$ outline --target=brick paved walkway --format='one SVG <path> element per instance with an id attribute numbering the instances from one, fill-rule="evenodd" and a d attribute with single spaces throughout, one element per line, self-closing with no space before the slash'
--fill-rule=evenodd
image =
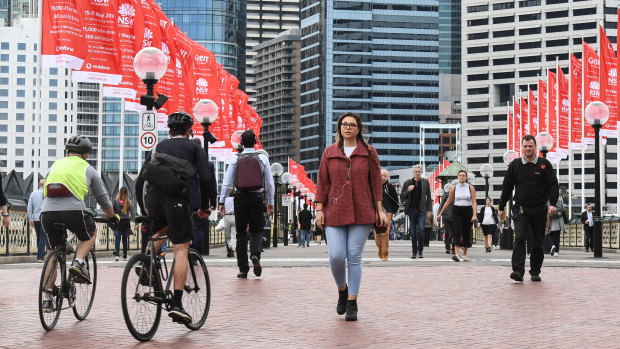
<path id="1" fill-rule="evenodd" d="M 504 266 L 488 266 L 471 263 L 395 266 L 378 263 L 365 267 L 359 302 L 359 322 L 347 322 L 335 312 L 336 291 L 328 266 L 299 267 L 264 267 L 262 278 L 236 279 L 236 268 L 228 266 L 209 266 L 213 294 L 209 319 L 201 330 L 194 332 L 171 322 L 164 312 L 157 335 L 152 340 L 139 347 L 176 348 L 401 348 L 528 348 L 539 347 L 562 348 L 619 348 L 620 328 L 620 270 L 607 268 L 543 267 L 543 283 L 514 284 L 508 277 L 511 268 Z M 70 310 L 64 311 L 55 329 L 48 333 L 40 327 L 36 300 L 41 265 L 0 267 L 0 319 L 1 347 L 94 348 L 125 347 L 139 345 L 126 329 L 120 306 L 120 282 L 123 265 L 101 263 L 97 293 L 93 309 L 87 320 L 78 323 Z"/>

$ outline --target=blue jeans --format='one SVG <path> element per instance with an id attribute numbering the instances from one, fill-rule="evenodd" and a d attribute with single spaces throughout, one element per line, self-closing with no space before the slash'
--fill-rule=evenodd
<path id="1" fill-rule="evenodd" d="M 301 229 L 300 232 L 301 242 L 302 246 L 309 246 L 309 243 L 311 239 L 311 231 L 308 229 Z"/>
<path id="2" fill-rule="evenodd" d="M 42 260 L 44 259 L 45 255 L 47 242 L 47 238 L 44 231 L 42 226 L 41 221 L 33 221 L 34 226 L 37 238 L 37 259 Z"/>
<path id="3" fill-rule="evenodd" d="M 121 229 L 123 230 L 114 229 L 115 239 L 115 251 L 114 255 L 119 257 L 119 252 L 121 239 L 122 239 L 123 245 L 123 258 L 127 258 L 128 238 L 130 230 L 131 229 Z"/>
<path id="4" fill-rule="evenodd" d="M 329 242 L 328 247 L 328 252 L 331 270 L 337 286 L 340 287 L 347 284 L 347 268 L 348 270 L 348 295 L 358 295 L 361 282 L 362 270 L 362 256 L 363 250 L 371 229 L 371 225 L 348 225 L 325 228 L 326 237 Z M 345 266 L 345 259 L 347 263 Z"/>
<path id="5" fill-rule="evenodd" d="M 409 219 L 410 223 L 410 233 L 412 245 L 412 252 L 414 255 L 418 253 L 422 253 L 424 248 L 425 224 L 426 212 L 423 210 L 417 210 L 410 208 L 408 212 Z"/>

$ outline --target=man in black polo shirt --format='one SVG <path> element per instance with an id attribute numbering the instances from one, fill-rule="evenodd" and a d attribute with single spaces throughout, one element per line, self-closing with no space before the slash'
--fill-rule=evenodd
<path id="1" fill-rule="evenodd" d="M 530 273 L 532 281 L 541 281 L 540 273 L 544 256 L 542 247 L 547 215 L 556 213 L 556 206 L 547 206 L 548 202 L 554 203 L 558 202 L 559 192 L 558 181 L 551 164 L 548 160 L 537 156 L 536 141 L 533 135 L 525 135 L 522 140 L 522 157 L 512 161 L 508 167 L 503 183 L 503 188 L 499 205 L 499 218 L 504 219 L 504 209 L 514 188 L 515 192 L 514 198 L 515 202 L 512 210 L 516 234 L 512 258 L 512 271 L 510 278 L 518 282 L 522 282 L 525 269 L 526 249 L 525 245 L 527 237 L 531 234 L 532 238 L 532 248 L 530 260 Z"/>

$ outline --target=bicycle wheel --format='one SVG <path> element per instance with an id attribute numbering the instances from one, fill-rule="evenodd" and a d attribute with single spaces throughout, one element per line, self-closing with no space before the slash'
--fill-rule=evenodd
<path id="1" fill-rule="evenodd" d="M 149 286 L 149 276 L 150 260 L 148 256 L 143 254 L 136 254 L 128 261 L 124 271 L 121 286 L 121 301 L 124 319 L 128 329 L 134 338 L 140 341 L 146 341 L 152 338 L 156 332 L 160 321 L 162 304 L 153 300 L 153 296 L 162 294 L 159 280 L 153 277 L 152 286 Z"/>
<path id="2" fill-rule="evenodd" d="M 207 268 L 203 259 L 199 253 L 195 249 L 190 249 L 188 254 L 189 268 L 186 279 L 183 300 L 185 310 L 189 313 L 192 318 L 192 323 L 186 324 L 189 329 L 196 330 L 202 327 L 206 320 L 209 312 L 211 295 L 210 282 Z"/>
<path id="3" fill-rule="evenodd" d="M 93 249 L 91 250 L 84 260 L 86 267 L 89 272 L 91 280 L 91 284 L 73 282 L 73 295 L 74 299 L 73 308 L 73 313 L 78 320 L 84 320 L 88 315 L 92 307 L 96 290 L 97 278 L 97 274 L 96 257 Z"/>
<path id="4" fill-rule="evenodd" d="M 55 252 L 48 255 L 45 260 L 41 274 L 39 289 L 39 297 L 38 301 L 40 321 L 44 329 L 48 331 L 52 330 L 55 326 L 58 320 L 61 310 L 63 300 L 62 289 L 62 284 L 63 276 L 61 258 L 60 253 Z M 47 302 L 47 307 L 44 308 L 44 301 L 51 301 L 51 308 Z"/>

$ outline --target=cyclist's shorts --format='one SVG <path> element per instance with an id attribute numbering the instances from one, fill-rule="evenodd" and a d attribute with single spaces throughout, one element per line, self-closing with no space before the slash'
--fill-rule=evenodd
<path id="1" fill-rule="evenodd" d="M 165 227 L 168 226 L 167 234 L 170 241 L 175 244 L 180 244 L 193 240 L 194 230 L 193 221 L 191 215 L 191 208 L 188 200 L 183 196 L 168 196 L 152 186 L 147 192 L 145 199 L 146 208 L 150 217 L 153 217 L 153 232 L 156 232 Z"/>
<path id="2" fill-rule="evenodd" d="M 54 227 L 54 223 L 61 223 L 65 224 L 66 229 L 75 234 L 80 241 L 86 241 L 91 239 L 96 229 L 95 221 L 91 215 L 81 210 L 72 210 L 68 211 L 47 211 L 41 213 L 41 220 L 47 239 L 50 248 L 52 249 L 62 244 L 63 238 L 60 231 L 57 231 Z"/>

